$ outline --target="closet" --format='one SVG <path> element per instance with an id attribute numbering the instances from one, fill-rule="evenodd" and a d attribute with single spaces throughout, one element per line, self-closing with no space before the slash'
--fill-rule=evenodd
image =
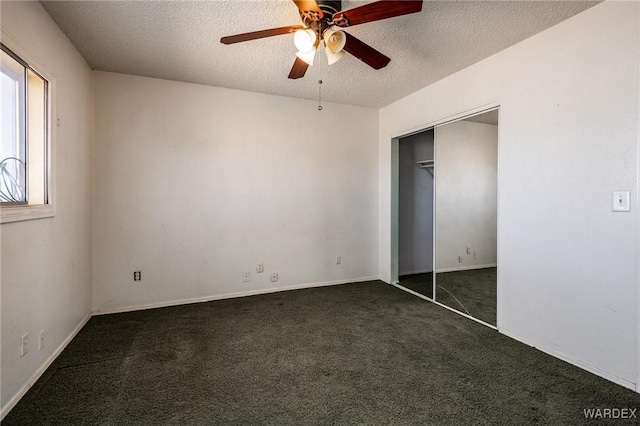
<path id="1" fill-rule="evenodd" d="M 497 264 L 498 108 L 471 116 L 445 122 L 432 128 L 397 139 L 397 143 L 392 150 L 397 161 L 397 185 L 394 184 L 397 197 L 397 228 L 393 228 L 392 242 L 397 241 L 397 283 L 404 289 L 492 327 L 497 325 Z M 392 248 L 392 266 L 394 263 L 394 252 Z"/>
<path id="2" fill-rule="evenodd" d="M 399 201 L 398 270 L 401 283 L 427 297 L 432 297 L 433 248 L 434 202 L 434 129 L 430 129 L 404 138 L 399 139 Z"/>

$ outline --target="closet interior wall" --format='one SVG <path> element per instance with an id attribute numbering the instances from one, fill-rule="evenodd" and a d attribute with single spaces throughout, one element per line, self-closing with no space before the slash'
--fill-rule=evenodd
<path id="1" fill-rule="evenodd" d="M 434 129 L 399 139 L 399 230 L 398 253 L 399 276 L 430 272 L 433 270 L 433 190 L 434 186 L 433 169 L 419 168 L 418 161 L 434 160 Z"/>

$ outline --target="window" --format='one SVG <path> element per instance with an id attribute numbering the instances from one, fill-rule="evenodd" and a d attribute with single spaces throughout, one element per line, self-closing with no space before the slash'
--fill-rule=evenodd
<path id="1" fill-rule="evenodd" d="M 0 194 L 0 207 L 2 207 L 2 222 L 48 217 L 53 215 L 50 197 L 49 147 L 50 143 L 49 119 L 50 115 L 49 100 L 50 86 L 48 80 L 8 47 L 0 43 L 1 50 L 0 73 Z"/>

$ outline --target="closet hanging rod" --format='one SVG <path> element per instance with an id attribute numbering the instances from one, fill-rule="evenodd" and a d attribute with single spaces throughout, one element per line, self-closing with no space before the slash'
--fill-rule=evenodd
<path id="1" fill-rule="evenodd" d="M 434 169 L 435 163 L 434 165 L 434 160 L 424 160 L 422 161 L 418 161 L 417 163 L 419 168 L 422 169 L 426 169 L 434 178 Z"/>
<path id="2" fill-rule="evenodd" d="M 417 163 L 419 168 L 430 168 L 434 167 L 434 160 L 425 160 L 423 161 L 418 161 Z"/>

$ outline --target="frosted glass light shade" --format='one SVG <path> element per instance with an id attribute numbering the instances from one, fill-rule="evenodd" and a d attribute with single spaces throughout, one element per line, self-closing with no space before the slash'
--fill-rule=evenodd
<path id="1" fill-rule="evenodd" d="M 325 51 L 327 58 L 328 61 L 328 65 L 332 65 L 345 55 L 345 52 L 341 50 L 341 51 L 335 53 L 327 46 L 325 46 Z"/>
<path id="2" fill-rule="evenodd" d="M 331 29 L 327 29 L 323 35 L 324 42 L 326 47 L 332 51 L 333 53 L 337 53 L 342 51 L 346 43 L 346 34 L 342 31 L 338 31 Z"/>
<path id="3" fill-rule="evenodd" d="M 314 48 L 317 40 L 317 36 L 316 32 L 311 29 L 307 28 L 308 29 L 301 29 L 297 30 L 294 34 L 294 43 L 296 47 L 299 51 L 304 53 L 311 52 Z"/>
<path id="4" fill-rule="evenodd" d="M 316 49 L 315 48 L 308 52 L 302 52 L 300 51 L 296 53 L 296 56 L 305 62 L 309 65 L 313 65 L 313 61 L 316 53 Z"/>

